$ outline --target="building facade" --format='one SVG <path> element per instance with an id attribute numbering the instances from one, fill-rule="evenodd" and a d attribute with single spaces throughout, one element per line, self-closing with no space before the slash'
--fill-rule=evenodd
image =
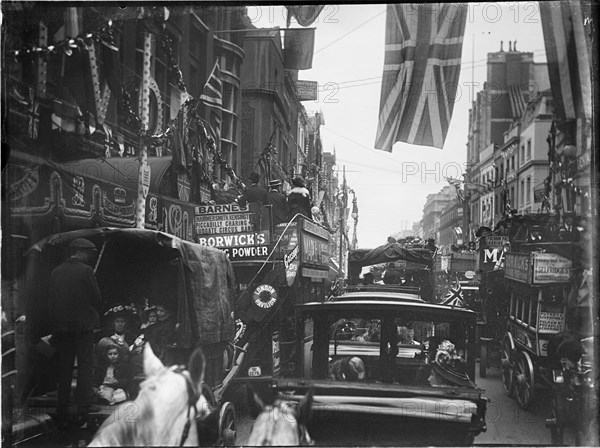
<path id="1" fill-rule="evenodd" d="M 508 51 L 504 51 L 502 42 L 499 52 L 489 53 L 487 60 L 487 78 L 482 91 L 478 92 L 469 114 L 469 133 L 467 145 L 467 167 L 465 177 L 465 199 L 468 205 L 463 220 L 463 230 L 467 242 L 472 240 L 475 232 L 480 226 L 493 227 L 506 208 L 503 195 L 505 191 L 512 208 L 517 208 L 522 194 L 525 202 L 528 180 L 531 189 L 535 188 L 533 172 L 528 171 L 521 177 L 519 173 L 521 168 L 527 169 L 539 163 L 535 162 L 533 144 L 543 144 L 529 134 L 537 132 L 530 128 L 532 117 L 528 118 L 525 132 L 523 118 L 531 108 L 530 103 L 538 101 L 547 102 L 547 91 L 549 87 L 547 65 L 533 62 L 533 53 L 517 51 L 516 43 L 510 42 Z M 537 128 L 545 126 L 538 120 Z M 526 161 L 527 153 L 530 158 Z M 519 190 L 522 182 L 523 189 Z M 529 163 L 526 168 L 524 163 Z"/>
<path id="2" fill-rule="evenodd" d="M 427 239 L 432 238 L 439 242 L 440 217 L 445 208 L 455 199 L 456 195 L 453 187 L 447 186 L 437 193 L 428 195 L 423 209 L 422 228 L 422 238 Z"/>

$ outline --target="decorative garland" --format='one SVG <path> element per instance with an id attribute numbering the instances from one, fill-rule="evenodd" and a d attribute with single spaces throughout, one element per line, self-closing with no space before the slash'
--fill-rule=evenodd
<path id="1" fill-rule="evenodd" d="M 21 62 L 23 57 L 37 55 L 47 60 L 50 55 L 62 52 L 68 56 L 72 55 L 74 50 L 86 50 L 88 46 L 94 43 L 100 43 L 115 51 L 119 50 L 114 44 L 114 23 L 111 19 L 96 31 L 79 35 L 75 37 L 69 37 L 58 43 L 46 46 L 30 46 L 7 52 L 17 62 Z M 133 109 L 130 93 L 122 85 L 121 92 L 122 101 L 120 107 L 125 119 L 125 123 L 135 129 L 138 136 L 142 138 L 147 146 L 152 147 L 165 145 L 175 129 L 177 129 L 177 119 L 171 120 L 164 131 L 157 134 L 148 134 L 144 128 L 141 119 Z M 202 118 L 198 116 L 196 109 L 199 101 L 188 95 L 188 99 L 182 103 L 182 107 L 187 106 L 190 117 L 199 123 L 209 150 L 219 164 L 233 181 L 236 188 L 243 190 L 245 186 L 217 148 L 215 140 L 208 132 Z M 187 90 L 183 75 L 174 55 L 172 38 L 162 34 L 159 44 L 165 53 L 170 73 L 175 77 L 178 88 L 187 95 Z M 142 7 L 140 13 L 136 15 L 138 19 L 152 19 L 164 28 L 169 15 L 167 9 L 158 7 L 146 8 Z M 115 20 L 126 20 L 123 18 Z"/>

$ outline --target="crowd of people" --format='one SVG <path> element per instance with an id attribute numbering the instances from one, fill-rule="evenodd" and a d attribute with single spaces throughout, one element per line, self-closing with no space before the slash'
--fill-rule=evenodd
<path id="1" fill-rule="evenodd" d="M 273 224 L 275 225 L 289 221 L 299 214 L 311 219 L 313 218 L 311 204 L 311 196 L 303 178 L 297 176 L 291 180 L 292 188 L 286 196 L 281 190 L 282 182 L 276 179 L 269 182 L 269 191 L 260 185 L 260 175 L 253 171 L 249 176 L 249 183 L 243 193 L 238 197 L 237 202 L 242 206 L 248 205 L 252 211 L 256 211 L 252 208 L 260 208 L 261 205 L 271 205 L 272 211 Z"/>

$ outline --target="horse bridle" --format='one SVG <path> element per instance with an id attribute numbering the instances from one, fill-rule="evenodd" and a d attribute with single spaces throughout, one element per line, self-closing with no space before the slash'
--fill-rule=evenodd
<path id="1" fill-rule="evenodd" d="M 192 380 L 189 371 L 183 366 L 179 365 L 171 368 L 170 370 L 174 373 L 181 375 L 185 380 L 188 398 L 186 422 L 180 440 L 179 446 L 183 446 L 188 437 L 192 422 L 190 414 L 192 409 L 194 410 L 194 416 L 197 416 L 198 412 L 196 404 L 200 398 L 201 394 Z"/>

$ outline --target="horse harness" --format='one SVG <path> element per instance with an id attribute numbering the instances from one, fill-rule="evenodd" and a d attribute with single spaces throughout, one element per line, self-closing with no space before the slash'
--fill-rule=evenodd
<path id="1" fill-rule="evenodd" d="M 189 411 L 194 410 L 194 415 L 197 416 L 198 412 L 196 405 L 201 395 L 201 391 L 198 390 L 192 380 L 189 372 L 182 364 L 171 368 L 171 372 L 181 375 L 185 380 L 188 398 L 186 422 L 180 440 L 179 446 L 183 446 L 188 436 L 192 421 Z M 200 432 L 198 432 L 199 437 Z"/>

